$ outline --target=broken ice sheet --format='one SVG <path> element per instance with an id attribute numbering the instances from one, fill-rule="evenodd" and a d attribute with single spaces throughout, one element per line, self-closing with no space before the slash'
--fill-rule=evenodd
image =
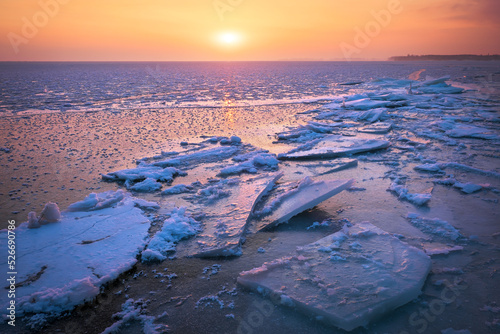
<path id="1" fill-rule="evenodd" d="M 315 140 L 294 149 L 287 153 L 280 154 L 277 159 L 286 160 L 315 159 L 324 159 L 355 154 L 363 152 L 373 151 L 383 149 L 389 147 L 390 143 L 384 140 L 370 139 L 359 139 L 335 135 L 331 135 L 322 139 Z"/>
<path id="2" fill-rule="evenodd" d="M 182 246 L 191 256 L 204 257 L 228 256 L 239 255 L 242 235 L 246 231 L 248 222 L 254 210 L 255 204 L 271 189 L 282 174 L 272 174 L 253 177 L 242 177 L 238 179 L 232 179 L 220 180 L 201 190 L 189 200 L 195 204 L 203 204 L 202 231 L 191 242 L 183 243 Z"/>
<path id="3" fill-rule="evenodd" d="M 297 310 L 327 323 L 349 331 L 361 326 L 366 326 L 372 321 L 416 298 L 419 294 L 431 267 L 430 258 L 422 251 L 406 244 L 371 224 L 364 221 L 351 227 L 344 226 L 343 230 L 298 249 L 291 256 L 264 263 L 261 267 L 240 273 L 237 282 L 270 298 L 275 303 L 293 307 Z"/>
<path id="4" fill-rule="evenodd" d="M 306 177 L 299 182 L 295 188 L 286 191 L 275 196 L 269 196 L 265 202 L 260 205 L 265 206 L 259 212 L 260 217 L 256 223 L 256 230 L 263 230 L 280 224 L 287 221 L 294 216 L 306 210 L 310 209 L 331 197 L 350 187 L 354 184 L 354 180 L 337 180 L 315 181 L 311 177 Z"/>
<path id="5" fill-rule="evenodd" d="M 17 281 L 16 296 L 16 308 L 19 316 L 29 313 L 39 313 L 55 316 L 72 309 L 76 306 L 97 296 L 102 285 L 117 278 L 120 274 L 130 269 L 137 261 L 136 256 L 143 249 L 151 222 L 145 217 L 142 210 L 136 206 L 155 208 L 156 204 L 137 199 L 119 190 L 120 191 L 89 195 L 85 200 L 69 206 L 76 212 L 63 212 L 60 222 L 42 226 L 38 229 L 28 229 L 26 224 L 21 224 L 16 230 Z M 7 255 L 7 232 L 3 229 L 0 233 L 0 249 Z M 0 295 L 1 306 L 8 304 L 7 293 Z M 7 285 L 6 270 L 1 275 L 3 288 Z M 4 269 L 7 265 L 6 258 L 0 264 Z"/>

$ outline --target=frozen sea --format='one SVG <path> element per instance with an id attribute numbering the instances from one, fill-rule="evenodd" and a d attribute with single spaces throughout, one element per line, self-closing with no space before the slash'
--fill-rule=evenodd
<path id="1" fill-rule="evenodd" d="M 0 198 L 1 228 L 6 228 L 9 220 L 17 221 L 19 246 L 19 315 L 15 333 L 38 331 L 43 333 L 160 332 L 167 327 L 178 333 L 236 333 L 345 333 L 337 326 L 327 323 L 306 301 L 308 297 L 292 280 L 283 278 L 283 286 L 275 288 L 262 280 L 256 290 L 236 283 L 239 274 L 292 254 L 302 247 L 366 221 L 385 232 L 382 236 L 431 258 L 429 275 L 421 277 L 424 286 L 410 289 L 416 296 L 395 298 L 405 302 L 352 333 L 497 333 L 500 329 L 500 209 L 500 62 L 324 62 L 0 63 Z M 48 201 L 56 202 L 63 213 L 60 223 L 27 230 L 28 211 L 39 214 Z M 343 291 L 340 305 L 322 305 L 328 309 L 352 304 L 371 288 L 364 282 Z M 353 259 L 380 256 L 362 240 L 348 247 Z M 313 276 L 299 280 L 315 282 L 318 297 L 325 288 L 329 296 L 339 282 L 320 282 Z M 283 212 L 274 208 L 288 201 L 293 210 L 282 219 L 289 224 L 269 220 Z M 268 296 L 260 296 L 263 288 L 281 296 L 282 302 L 270 307 Z M 330 194 L 316 200 L 311 189 L 331 186 Z M 383 273 L 374 269 L 372 282 L 382 281 Z M 351 259 L 330 249 L 332 259 Z M 96 223 L 107 219 L 107 226 L 95 231 Z M 405 291 L 404 284 L 395 286 L 392 291 Z M 417 261 L 418 257 L 409 257 L 401 263 Z M 75 207 L 86 208 L 76 212 L 66 209 Z M 146 255 L 158 261 L 144 261 Z M 258 211 L 265 217 L 257 222 Z"/>

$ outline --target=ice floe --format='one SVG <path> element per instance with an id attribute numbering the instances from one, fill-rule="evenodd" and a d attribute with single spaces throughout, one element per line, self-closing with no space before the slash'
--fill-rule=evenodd
<path id="1" fill-rule="evenodd" d="M 292 307 L 299 311 L 332 325 L 350 331 L 360 326 L 366 326 L 372 321 L 418 297 L 431 266 L 431 261 L 425 253 L 404 243 L 369 223 L 360 223 L 348 228 L 346 225 L 343 230 L 305 246 L 299 247 L 294 254 L 271 262 L 266 262 L 260 267 L 240 273 L 238 283 L 271 299 L 274 303 Z"/>
<path id="2" fill-rule="evenodd" d="M 41 226 L 37 229 L 29 229 L 26 223 L 16 229 L 17 272 L 16 295 L 16 307 L 18 315 L 41 314 L 48 318 L 56 317 L 82 303 L 93 300 L 99 293 L 101 286 L 115 279 L 121 274 L 131 269 L 137 261 L 136 257 L 144 248 L 150 226 L 150 222 L 138 206 L 146 206 L 153 208 L 156 204 L 137 199 L 121 191 L 90 195 L 83 201 L 70 205 L 69 210 L 63 211 L 59 222 Z M 0 247 L 7 254 L 7 230 L 1 230 Z M 0 304 L 7 305 L 7 294 L 3 294 L 0 298 Z M 3 287 L 8 283 L 5 270 L 2 274 Z M 5 261 L 1 266 L 7 266 Z"/>

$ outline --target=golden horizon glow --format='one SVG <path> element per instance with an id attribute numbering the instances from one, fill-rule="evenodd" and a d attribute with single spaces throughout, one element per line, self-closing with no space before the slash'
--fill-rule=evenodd
<path id="1" fill-rule="evenodd" d="M 412 54 L 500 54 L 498 38 L 500 31 L 500 0 L 418 0 L 358 0 L 355 4 L 346 1 L 312 0 L 305 2 L 301 0 L 243 0 L 239 1 L 219 0 L 192 0 L 176 1 L 154 0 L 85 0 L 8 0 L 0 2 L 0 61 L 152 61 L 301 60 L 386 59 L 390 56 Z"/>

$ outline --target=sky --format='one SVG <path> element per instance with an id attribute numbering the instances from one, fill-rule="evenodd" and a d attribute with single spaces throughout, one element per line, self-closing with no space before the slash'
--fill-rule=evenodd
<path id="1" fill-rule="evenodd" d="M 1 0 L 0 5 L 0 61 L 264 61 L 287 60 L 385 60 L 391 56 L 411 54 L 500 54 L 500 0 L 260 0 L 18 0 Z"/>

